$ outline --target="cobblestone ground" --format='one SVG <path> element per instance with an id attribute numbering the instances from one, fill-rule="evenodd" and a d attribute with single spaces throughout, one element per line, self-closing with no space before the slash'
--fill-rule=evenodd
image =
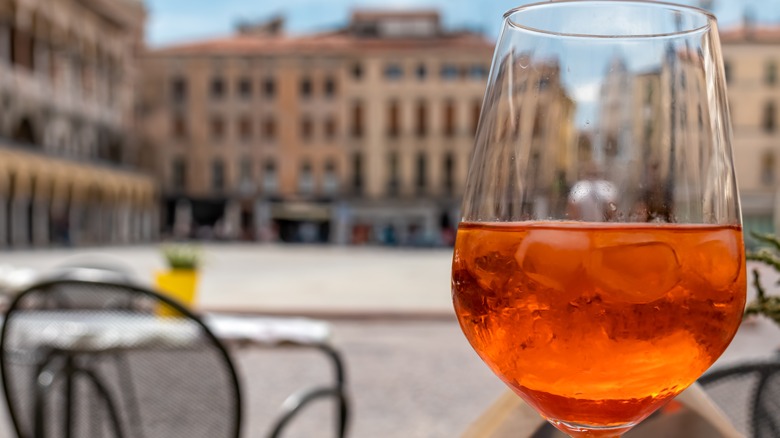
<path id="1" fill-rule="evenodd" d="M 494 400 L 504 391 L 504 387 L 471 350 L 454 321 L 336 321 L 334 325 L 334 343 L 343 353 L 347 368 L 351 405 L 350 437 L 402 437 L 407 438 L 456 437 Z M 321 354 L 309 351 L 279 350 L 262 351 L 254 350 L 241 352 L 239 364 L 248 393 L 248 408 L 247 437 L 260 437 L 269 428 L 270 416 L 288 394 L 310 383 L 329 383 L 331 378 L 329 365 Z M 291 427 L 285 437 L 328 437 L 335 426 L 332 420 L 334 405 L 327 400 L 312 405 Z"/>

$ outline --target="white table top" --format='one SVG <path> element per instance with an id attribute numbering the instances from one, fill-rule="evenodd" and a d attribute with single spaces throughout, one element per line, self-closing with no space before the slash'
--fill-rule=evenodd
<path id="1" fill-rule="evenodd" d="M 199 338 L 199 328 L 191 321 L 176 317 L 165 317 L 153 315 L 137 315 L 101 313 L 82 311 L 29 311 L 13 316 L 16 333 L 14 338 L 18 345 L 44 345 L 54 348 L 92 352 L 120 349 L 139 349 L 163 345 L 172 348 L 186 348 Z M 205 323 L 220 340 L 262 346 L 272 346 L 284 344 L 303 345 L 316 345 L 328 342 L 330 335 L 330 326 L 326 322 L 300 318 L 276 318 L 211 314 L 204 318 Z"/>

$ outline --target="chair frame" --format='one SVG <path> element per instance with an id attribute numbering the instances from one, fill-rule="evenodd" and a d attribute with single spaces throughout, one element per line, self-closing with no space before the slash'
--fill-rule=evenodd
<path id="1" fill-rule="evenodd" d="M 780 373 L 780 356 L 775 356 L 770 360 L 742 363 L 717 369 L 707 373 L 698 379 L 698 383 L 702 385 L 706 391 L 707 385 L 716 383 L 719 380 L 734 375 L 753 373 L 758 373 L 759 379 L 754 392 L 751 397 L 752 415 L 750 419 L 750 423 L 754 434 L 759 430 L 759 419 L 761 415 L 770 416 L 761 405 L 760 401 L 764 391 L 767 380 L 775 373 Z M 776 436 L 780 436 L 780 430 L 776 424 L 772 423 L 771 426 Z"/>
<path id="2" fill-rule="evenodd" d="M 240 382 L 233 362 L 224 344 L 218 339 L 201 318 L 181 304 L 166 296 L 139 285 L 130 283 L 124 277 L 105 271 L 90 269 L 76 269 L 63 275 L 59 275 L 55 278 L 40 281 L 26 288 L 15 297 L 6 311 L 0 332 L 0 375 L 3 385 L 3 391 L 12 423 L 17 436 L 27 438 L 23 435 L 18 413 L 8 386 L 9 381 L 6 349 L 8 326 L 5 322 L 12 319 L 22 300 L 30 293 L 49 293 L 48 288 L 58 285 L 67 284 L 113 287 L 121 286 L 131 292 L 136 293 L 163 303 L 197 324 L 208 339 L 216 348 L 228 371 L 229 382 L 234 388 L 236 408 L 233 413 L 233 432 L 228 436 L 239 438 L 241 433 L 243 404 Z M 66 404 L 68 397 L 71 379 L 76 373 L 86 373 L 108 406 L 115 432 L 122 438 L 121 427 L 116 418 L 110 397 L 94 375 L 89 375 L 88 371 L 67 365 L 72 362 L 66 358 L 66 363 L 63 369 L 68 379 L 66 383 Z M 40 382 L 36 385 L 37 391 L 36 396 L 35 437 L 43 436 L 42 430 L 43 418 L 39 413 L 44 389 Z M 66 430 L 66 438 L 72 435 L 70 430 Z M 65 427 L 67 428 L 70 420 L 69 415 Z M 70 412 L 68 403 L 65 412 Z"/>

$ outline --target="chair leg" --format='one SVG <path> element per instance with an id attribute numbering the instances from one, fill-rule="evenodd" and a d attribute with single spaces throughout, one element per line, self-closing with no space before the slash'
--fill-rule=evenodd
<path id="1" fill-rule="evenodd" d="M 118 372 L 121 376 L 119 381 L 123 395 L 124 393 L 128 409 L 128 423 L 133 430 L 132 436 L 137 437 L 141 437 L 144 435 L 139 431 L 142 426 L 141 413 L 135 390 L 135 386 L 133 382 L 131 370 L 126 360 L 125 355 L 120 352 L 114 356 Z"/>
<path id="2" fill-rule="evenodd" d="M 99 395 L 103 400 L 106 405 L 114 432 L 115 438 L 125 438 L 121 427 L 117 409 L 108 391 L 94 372 L 86 369 L 78 369 L 77 371 L 86 375 L 97 391 Z"/>
<path id="3" fill-rule="evenodd" d="M 52 387 L 62 369 L 56 369 L 53 362 L 60 357 L 55 353 L 50 353 L 37 369 L 34 390 L 34 414 L 33 436 L 37 438 L 45 438 L 45 416 L 46 396 Z"/>

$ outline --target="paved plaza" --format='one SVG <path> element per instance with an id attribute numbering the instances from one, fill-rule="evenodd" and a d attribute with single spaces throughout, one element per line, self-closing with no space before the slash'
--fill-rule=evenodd
<path id="1" fill-rule="evenodd" d="M 207 258 L 200 293 L 200 307 L 254 313 L 306 314 L 326 318 L 333 326 L 333 342 L 344 355 L 353 410 L 350 437 L 376 437 L 445 438 L 457 436 L 505 390 L 467 344 L 451 314 L 449 284 L 450 250 L 422 250 L 285 246 L 210 245 L 203 248 Z M 320 354 L 311 350 L 246 348 L 235 350 L 239 370 L 246 390 L 246 437 L 261 437 L 268 427 L 272 416 L 287 395 L 308 385 L 328 383 L 332 377 L 327 362 Z M 8 252 L 0 254 L 0 264 L 47 269 L 69 261 L 90 259 L 125 264 L 148 282 L 164 266 L 157 247 L 140 247 Z M 770 354 L 780 345 L 780 330 L 765 319 L 748 319 L 718 365 Z M 333 405 L 322 401 L 310 407 L 285 437 L 331 436 Z M 765 285 L 777 278 L 766 273 Z"/>

